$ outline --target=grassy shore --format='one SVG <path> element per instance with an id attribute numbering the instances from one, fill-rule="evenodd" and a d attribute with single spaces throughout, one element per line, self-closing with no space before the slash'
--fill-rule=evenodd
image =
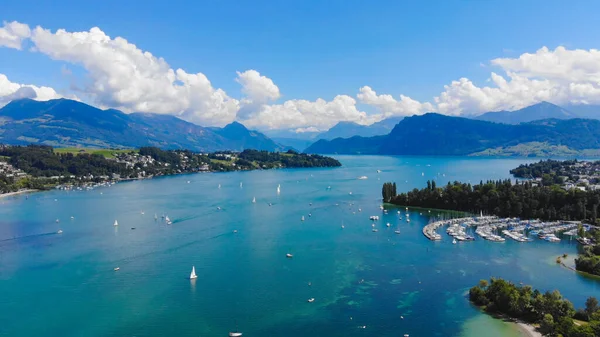
<path id="1" fill-rule="evenodd" d="M 137 152 L 137 150 L 133 149 L 108 149 L 86 148 L 76 148 L 73 147 L 69 148 L 55 148 L 54 151 L 56 153 L 71 153 L 76 155 L 81 153 L 92 154 L 98 154 L 102 155 L 106 158 L 115 158 L 114 154 L 122 153 Z"/>

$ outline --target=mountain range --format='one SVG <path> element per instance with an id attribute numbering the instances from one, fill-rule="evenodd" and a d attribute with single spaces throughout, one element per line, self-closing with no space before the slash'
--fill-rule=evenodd
<path id="1" fill-rule="evenodd" d="M 404 118 L 402 117 L 391 117 L 369 125 L 361 125 L 353 122 L 341 121 L 326 131 L 322 132 L 309 132 L 297 133 L 292 131 L 280 130 L 266 133 L 271 136 L 274 141 L 293 147 L 301 151 L 319 139 L 330 140 L 337 138 L 349 138 L 354 136 L 371 137 L 369 136 L 384 135 L 390 133 L 394 126 Z"/>
<path id="2" fill-rule="evenodd" d="M 43 144 L 58 147 L 79 147 L 130 148 L 144 146 L 155 146 L 167 149 L 185 148 L 198 151 L 235 150 L 252 149 L 278 151 L 293 148 L 315 153 L 378 154 L 481 155 L 566 155 L 583 154 L 593 156 L 600 155 L 600 120 L 576 118 L 580 116 L 597 116 L 596 111 L 600 111 L 596 106 L 570 106 L 566 109 L 550 103 L 544 102 L 511 112 L 504 111 L 490 112 L 472 118 L 452 117 L 433 113 L 403 118 L 389 118 L 368 126 L 347 122 L 340 122 L 326 132 L 309 132 L 299 133 L 288 130 L 269 131 L 270 138 L 261 132 L 250 130 L 236 121 L 222 128 L 198 126 L 171 115 L 144 113 L 125 113 L 112 109 L 102 110 L 80 102 L 66 99 L 43 101 L 20 99 L 11 102 L 0 109 L 0 143 L 13 144 Z"/>
<path id="3" fill-rule="evenodd" d="M 167 149 L 185 148 L 197 151 L 240 150 L 249 148 L 261 150 L 278 151 L 285 148 L 259 132 L 249 130 L 239 123 L 235 122 L 222 128 L 207 128 L 190 123 L 170 115 L 146 113 L 136 113 L 126 114 L 115 109 L 102 110 L 80 102 L 66 99 L 39 101 L 28 99 L 19 99 L 11 102 L 0 109 L 0 143 L 13 144 L 43 144 L 58 147 L 80 146 L 84 147 L 127 148 L 146 146 L 155 146 Z"/>
<path id="4" fill-rule="evenodd" d="M 319 140 L 304 151 L 311 153 L 414 155 L 459 155 L 488 154 L 501 155 L 505 152 L 515 151 L 515 147 L 520 146 L 522 152 L 518 155 L 543 155 L 548 149 L 559 150 L 569 154 L 586 152 L 591 155 L 597 155 L 596 150 L 600 149 L 600 121 L 588 119 L 548 119 L 513 125 L 429 113 L 424 115 L 404 118 L 387 136 L 339 138 L 330 141 Z M 527 153 L 534 146 L 537 152 Z"/>

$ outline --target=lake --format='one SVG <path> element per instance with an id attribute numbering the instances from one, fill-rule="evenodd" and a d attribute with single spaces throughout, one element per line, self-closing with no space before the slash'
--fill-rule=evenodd
<path id="1" fill-rule="evenodd" d="M 427 179 L 435 179 L 439 185 L 456 180 L 477 183 L 481 180 L 510 178 L 509 169 L 531 160 L 446 157 L 338 156 L 343 168 L 299 169 L 185 175 L 122 183 L 89 191 L 53 191 L 0 199 L 0 336 L 225 336 L 237 326 L 246 336 L 403 336 L 519 336 L 512 326 L 481 314 L 467 299 L 467 290 L 481 279 L 501 277 L 543 290 L 557 289 L 580 308 L 588 296 L 600 297 L 600 281 L 582 276 L 555 264 L 556 257 L 565 253 L 574 256 L 578 249 L 575 241 L 518 243 L 513 241 L 498 243 L 480 240 L 452 245 L 449 235 L 434 243 L 422 236 L 421 229 L 437 211 L 410 210 L 410 223 L 398 219 L 395 208 L 385 215 L 380 211 L 382 182 L 396 181 L 400 192 L 425 186 Z M 372 231 L 369 215 L 379 215 L 382 219 L 376 222 L 377 233 Z M 174 224 L 168 226 L 160 217 L 167 214 Z M 193 265 L 199 278 L 188 279 Z"/>

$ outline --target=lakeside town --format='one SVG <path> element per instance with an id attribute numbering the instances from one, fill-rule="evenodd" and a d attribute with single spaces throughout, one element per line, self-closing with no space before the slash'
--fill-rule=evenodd
<path id="1" fill-rule="evenodd" d="M 600 190 L 600 161 L 589 161 L 567 160 L 563 161 L 553 160 L 544 160 L 539 162 L 530 164 L 524 164 L 510 171 L 515 177 L 529 180 L 535 186 L 547 186 L 556 184 L 567 190 L 578 189 L 584 191 L 591 191 Z"/>
<path id="2" fill-rule="evenodd" d="M 239 152 L 227 151 L 211 153 L 196 153 L 186 150 L 163 150 L 152 147 L 145 147 L 135 150 L 106 150 L 74 149 L 67 151 L 46 146 L 16 146 L 0 145 L 0 194 L 55 188 L 64 189 L 88 189 L 125 180 L 146 179 L 161 176 L 191 173 L 218 172 L 288 168 L 333 167 L 341 166 L 340 162 L 332 158 L 318 155 L 297 153 L 291 150 L 284 153 L 250 150 Z"/>

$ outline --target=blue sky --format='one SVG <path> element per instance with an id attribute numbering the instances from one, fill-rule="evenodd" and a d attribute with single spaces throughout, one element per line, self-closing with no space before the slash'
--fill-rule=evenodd
<path id="1" fill-rule="evenodd" d="M 401 94 L 421 102 L 432 102 L 451 82 L 466 77 L 479 87 L 487 86 L 492 70 L 505 77 L 505 69 L 489 63 L 496 58 L 517 58 L 524 53 L 534 53 L 545 45 L 552 51 L 560 45 L 568 50 L 597 48 L 597 33 L 600 29 L 600 1 L 371 1 L 145 1 L 105 1 L 101 2 L 63 1 L 32 3 L 17 1 L 2 5 L 0 20 L 9 22 L 18 21 L 31 27 L 40 26 L 53 32 L 61 28 L 69 32 L 82 32 L 98 26 L 110 38 L 123 37 L 140 49 L 162 58 L 174 69 L 181 68 L 190 73 L 204 73 L 215 88 L 221 88 L 231 97 L 241 100 L 244 95 L 236 78 L 236 73 L 252 69 L 274 81 L 281 95 L 268 103 L 276 104 L 295 99 L 331 101 L 337 94 L 355 97 L 361 87 L 369 86 L 379 94 L 389 94 L 396 98 Z M 79 84 L 85 83 L 87 70 L 81 64 L 43 53 L 26 51 L 34 44 L 25 40 L 23 50 L 0 48 L 0 74 L 6 75 L 11 82 L 51 87 L 64 96 L 72 91 L 70 80 L 63 74 L 65 67 L 80 77 Z M 371 115 L 385 112 L 381 107 L 357 102 L 357 109 Z M 88 93 L 76 95 L 87 101 L 96 99 Z M 179 110 L 171 112 L 186 117 L 192 116 Z M 305 121 L 290 126 L 310 127 Z M 482 111 L 462 111 L 448 114 L 475 113 Z M 373 122 L 357 116 L 359 122 Z"/>

